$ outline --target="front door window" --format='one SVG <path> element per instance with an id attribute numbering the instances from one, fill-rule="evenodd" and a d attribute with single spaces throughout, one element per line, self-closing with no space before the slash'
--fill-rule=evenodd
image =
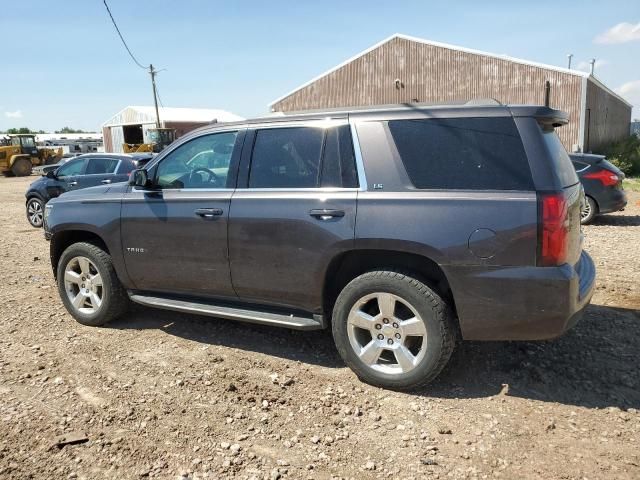
<path id="1" fill-rule="evenodd" d="M 228 184 L 230 163 L 236 139 L 238 132 L 225 132 L 201 136 L 179 146 L 160 162 L 157 169 L 156 184 L 163 189 L 223 188 L 232 188 Z"/>

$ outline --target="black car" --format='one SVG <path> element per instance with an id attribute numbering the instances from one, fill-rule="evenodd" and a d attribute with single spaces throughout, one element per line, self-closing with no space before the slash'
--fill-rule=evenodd
<path id="1" fill-rule="evenodd" d="M 585 191 L 585 202 L 581 214 L 581 224 L 588 224 L 592 222 L 596 215 L 623 210 L 628 202 L 622 184 L 625 174 L 601 155 L 573 153 L 570 157 Z"/>
<path id="2" fill-rule="evenodd" d="M 42 177 L 32 183 L 26 191 L 26 207 L 27 219 L 32 226 L 38 228 L 42 227 L 44 206 L 49 200 L 58 196 L 65 192 L 104 184 L 108 184 L 127 181 L 130 172 L 145 165 L 153 156 L 149 154 L 132 155 L 128 154 L 114 154 L 101 153 L 81 155 L 70 159 L 65 159 L 55 169 L 47 171 Z"/>
<path id="3" fill-rule="evenodd" d="M 568 114 L 545 107 L 481 105 L 401 106 L 338 112 L 320 112 L 209 125 L 188 133 L 169 146 L 143 168 L 134 171 L 129 182 L 69 192 L 45 205 L 44 234 L 50 241 L 50 257 L 60 296 L 69 313 L 83 325 L 97 326 L 124 316 L 130 302 L 170 310 L 303 330 L 331 328 L 338 353 L 360 378 L 375 385 L 399 389 L 414 388 L 435 378 L 448 361 L 457 340 L 537 340 L 557 337 L 577 323 L 595 288 L 595 265 L 582 247 L 580 225 L 582 186 L 555 129 L 568 122 Z"/>

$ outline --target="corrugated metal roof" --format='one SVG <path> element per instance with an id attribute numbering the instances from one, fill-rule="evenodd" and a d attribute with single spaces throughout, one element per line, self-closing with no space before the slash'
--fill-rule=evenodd
<path id="1" fill-rule="evenodd" d="M 36 142 L 42 142 L 56 140 L 102 140 L 104 134 L 97 132 L 95 133 L 84 133 L 78 134 L 64 133 L 60 133 L 36 134 Z"/>
<path id="2" fill-rule="evenodd" d="M 214 121 L 223 122 L 239 121 L 244 120 L 244 118 L 230 112 L 218 109 L 185 108 L 163 107 L 159 107 L 160 120 L 163 122 L 207 123 Z M 155 108 L 152 106 L 128 106 L 106 121 L 102 126 L 106 127 L 118 125 L 138 124 L 155 123 L 156 119 Z"/>
<path id="3" fill-rule="evenodd" d="M 409 41 L 461 52 L 505 60 L 516 63 L 532 66 L 585 78 L 590 78 L 596 82 L 599 86 L 631 107 L 631 104 L 605 85 L 594 76 L 588 73 L 584 72 L 526 60 L 508 56 L 495 54 L 439 42 L 423 39 L 402 34 L 396 33 L 348 59 L 334 67 L 312 79 L 284 95 L 271 102 L 268 106 L 270 107 L 329 74 L 341 68 L 368 53 L 393 40 L 399 38 Z"/>

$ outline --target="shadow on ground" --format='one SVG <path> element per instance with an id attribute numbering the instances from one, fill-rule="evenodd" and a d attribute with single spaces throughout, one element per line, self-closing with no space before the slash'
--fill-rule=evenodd
<path id="1" fill-rule="evenodd" d="M 508 385 L 509 396 L 594 408 L 614 407 L 640 409 L 640 371 L 638 367 L 638 353 L 640 349 L 640 311 L 592 305 L 578 325 L 564 336 L 553 341 L 539 342 L 465 342 L 459 345 L 449 364 L 435 382 L 414 394 L 443 398 L 482 398 L 500 394 L 504 385 Z M 136 308 L 127 318 L 113 324 L 114 329 L 158 329 L 172 335 L 205 344 L 219 345 L 332 368 L 345 368 L 334 347 L 330 333 L 325 331 L 301 332 L 149 309 Z"/>
<path id="2" fill-rule="evenodd" d="M 612 226 L 640 226 L 640 215 L 599 215 L 593 220 L 592 225 L 595 226 L 601 225 Z"/>

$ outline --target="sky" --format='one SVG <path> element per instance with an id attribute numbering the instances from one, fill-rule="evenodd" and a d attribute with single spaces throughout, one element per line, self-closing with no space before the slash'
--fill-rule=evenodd
<path id="1" fill-rule="evenodd" d="M 588 60 L 596 57 L 596 76 L 634 105 L 633 118 L 640 117 L 640 0 L 576 1 L 433 1 L 325 0 L 321 1 L 267 0 L 220 1 L 216 0 L 106 0 L 132 52 L 142 64 L 164 69 L 156 78 L 163 106 L 224 109 L 248 118 L 268 112 L 268 103 L 392 34 L 398 33 L 566 68 L 568 52 L 574 54 L 572 66 L 588 70 Z M 21 126 L 49 131 L 65 126 L 95 131 L 111 116 L 128 105 L 153 105 L 149 74 L 134 64 L 121 44 L 101 0 L 23 0 L 16 2 L 1 1 L 12 4 L 1 7 L 0 24 L 4 46 L 0 79 L 0 130 Z"/>

